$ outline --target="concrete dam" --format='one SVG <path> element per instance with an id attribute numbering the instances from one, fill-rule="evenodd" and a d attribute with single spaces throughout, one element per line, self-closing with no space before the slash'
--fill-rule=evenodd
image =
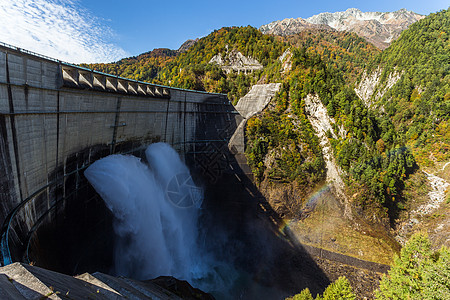
<path id="1" fill-rule="evenodd" d="M 114 243 L 113 216 L 103 201 L 84 176 L 84 171 L 94 162 L 111 154 L 132 154 L 143 159 L 146 147 L 152 143 L 164 142 L 172 146 L 190 169 L 193 179 L 204 191 L 199 235 L 203 246 L 219 260 L 236 267 L 243 272 L 240 277 L 244 282 L 233 297 L 246 293 L 247 298 L 256 298 L 261 295 L 277 297 L 289 295 L 306 287 L 314 293 L 321 292 L 330 280 L 312 258 L 327 252 L 297 244 L 286 231 L 279 230 L 284 222 L 273 210 L 252 182 L 252 175 L 241 149 L 229 148 L 229 142 L 243 118 L 230 102 L 226 95 L 187 90 L 141 82 L 90 70 L 4 44 L 0 46 L 0 221 L 1 227 L 0 260 L 3 267 L 17 261 L 70 275 L 96 271 L 108 273 L 113 263 Z M 339 261 L 340 257 L 334 255 L 333 259 Z"/>
<path id="2" fill-rule="evenodd" d="M 0 49 L 0 126 L 1 130 L 0 149 L 0 220 L 2 224 L 1 259 L 3 264 L 19 261 L 38 261 L 47 255 L 40 253 L 43 248 L 55 248 L 51 241 L 60 235 L 53 229 L 68 228 L 64 225 L 72 216 L 72 212 L 77 211 L 75 224 L 94 236 L 97 229 L 107 225 L 109 215 L 98 215 L 101 202 L 86 181 L 82 173 L 93 161 L 110 154 L 121 153 L 133 153 L 138 155 L 150 143 L 162 141 L 172 145 L 186 161 L 190 161 L 207 180 L 216 181 L 220 176 L 221 150 L 233 132 L 240 117 L 225 95 L 189 91 L 144 83 L 92 71 L 3 45 Z M 79 234 L 74 232 L 70 238 L 64 238 L 69 232 L 65 231 L 58 244 L 80 244 Z M 58 259 L 58 254 L 49 253 L 49 258 Z M 45 242 L 39 237 L 45 231 Z M 95 220 L 96 224 L 84 220 Z"/>

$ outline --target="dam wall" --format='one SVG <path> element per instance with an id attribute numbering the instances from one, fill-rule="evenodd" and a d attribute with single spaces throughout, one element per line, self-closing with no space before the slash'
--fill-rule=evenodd
<path id="1" fill-rule="evenodd" d="M 52 253 L 39 253 L 44 247 L 51 248 L 54 243 L 78 243 L 92 232 L 91 239 L 98 239 L 110 225 L 109 217 L 102 207 L 102 202 L 84 178 L 83 171 L 96 160 L 107 155 L 121 153 L 141 154 L 150 143 L 162 141 L 172 145 L 180 155 L 203 172 L 205 178 L 216 180 L 214 165 L 218 163 L 213 154 L 221 147 L 225 147 L 241 118 L 225 95 L 192 91 L 144 83 L 86 69 L 6 45 L 0 45 L 0 221 L 2 225 L 1 246 L 1 261 L 3 265 L 16 261 L 30 262 L 40 257 L 43 267 L 47 266 L 43 257 L 48 256 L 48 261 L 65 260 L 63 256 Z M 76 223 L 77 232 L 59 230 L 54 228 L 66 228 L 66 222 Z M 37 238 L 36 234 L 39 230 L 46 233 Z M 69 214 L 76 210 L 76 215 Z"/>

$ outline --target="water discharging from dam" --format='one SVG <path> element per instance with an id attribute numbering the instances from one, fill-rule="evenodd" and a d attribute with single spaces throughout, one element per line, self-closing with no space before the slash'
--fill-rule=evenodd
<path id="1" fill-rule="evenodd" d="M 149 146 L 146 151 L 147 164 L 137 157 L 130 155 L 112 155 L 97 161 L 85 171 L 85 176 L 101 196 L 114 216 L 113 224 L 115 235 L 114 263 L 113 270 L 114 274 L 143 280 L 165 275 L 188 281 L 206 290 L 219 288 L 223 283 L 217 273 L 217 265 L 198 245 L 198 219 L 203 198 L 203 190 L 194 184 L 188 168 L 181 160 L 178 154 L 166 143 L 157 143 Z M 214 282 L 214 286 L 208 286 L 207 282 Z"/>
<path id="2" fill-rule="evenodd" d="M 236 175 L 222 178 L 218 186 L 201 188 L 195 184 L 188 168 L 173 149 L 166 143 L 156 143 L 149 146 L 145 152 L 146 161 L 131 155 L 112 155 L 96 161 L 85 172 L 85 176 L 105 202 L 107 207 L 114 215 L 113 226 L 115 234 L 114 249 L 114 262 L 111 271 L 113 275 L 125 276 L 144 280 L 166 275 L 189 281 L 194 286 L 211 293 L 218 299 L 281 299 L 307 286 L 316 291 L 326 280 L 308 256 L 283 238 L 274 235 L 264 217 L 257 212 L 257 202 L 243 196 L 235 181 Z"/>

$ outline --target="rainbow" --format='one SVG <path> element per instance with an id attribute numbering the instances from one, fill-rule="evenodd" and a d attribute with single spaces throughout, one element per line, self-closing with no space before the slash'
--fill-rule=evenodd
<path id="1" fill-rule="evenodd" d="M 278 226 L 278 230 L 277 235 L 280 238 L 287 240 L 289 239 L 288 234 L 289 231 L 292 224 L 299 220 L 299 216 L 307 209 L 309 209 L 313 210 L 317 203 L 318 199 L 325 193 L 330 191 L 331 189 L 330 184 L 326 183 L 322 185 L 320 189 L 313 193 L 309 196 L 304 207 L 297 213 L 295 218 L 287 220 L 283 219 Z"/>

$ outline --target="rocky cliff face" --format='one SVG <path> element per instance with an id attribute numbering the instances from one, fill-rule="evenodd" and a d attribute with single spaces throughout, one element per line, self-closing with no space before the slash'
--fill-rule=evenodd
<path id="1" fill-rule="evenodd" d="M 433 244 L 437 248 L 441 246 L 450 246 L 450 240 L 448 237 L 448 233 L 450 229 L 450 220 L 448 204 L 446 206 L 445 201 L 447 197 L 447 191 L 450 186 L 449 182 L 433 173 L 429 173 L 424 170 L 423 171 L 429 183 L 428 199 L 409 212 L 409 217 L 398 224 L 396 238 L 403 246 L 413 233 L 421 230 L 423 231 L 427 231 Z M 446 167 L 450 165 L 450 162 L 446 162 L 440 170 L 434 172 L 445 176 L 450 171 L 446 171 Z M 434 222 L 431 220 L 436 219 Z"/>
<path id="2" fill-rule="evenodd" d="M 255 59 L 251 57 L 247 57 L 238 51 L 234 49 L 229 51 L 224 55 L 220 53 L 211 58 L 210 63 L 218 64 L 224 71 L 228 73 L 233 70 L 238 72 L 242 72 L 246 73 L 262 69 L 263 65 L 261 64 Z"/>
<path id="3" fill-rule="evenodd" d="M 373 72 L 369 74 L 364 72 L 361 80 L 357 86 L 355 87 L 355 91 L 361 100 L 363 100 L 367 107 L 372 107 L 376 102 L 382 98 L 387 91 L 394 86 L 401 77 L 401 73 L 395 72 L 389 74 L 384 82 L 380 82 L 381 76 L 383 70 L 379 68 Z M 380 109 L 384 110 L 383 108 Z"/>
<path id="4" fill-rule="evenodd" d="M 368 41 L 372 43 L 380 49 L 384 49 L 388 47 L 392 41 L 399 37 L 400 33 L 410 25 L 425 17 L 410 11 L 403 9 L 393 12 L 363 12 L 355 8 L 350 8 L 343 12 L 327 13 L 329 12 L 319 14 L 306 19 L 299 18 L 297 19 L 287 19 L 280 21 L 276 21 L 260 27 L 260 31 L 264 33 L 280 35 L 288 35 L 297 33 L 307 29 L 315 28 L 354 32 Z"/>
<path id="5" fill-rule="evenodd" d="M 190 48 L 198 42 L 199 38 L 197 38 L 194 40 L 190 39 L 186 41 L 181 45 L 177 51 L 180 53 L 188 51 L 189 49 Z"/>
<path id="6" fill-rule="evenodd" d="M 308 95 L 305 99 L 305 108 L 309 120 L 319 140 L 323 153 L 327 171 L 326 176 L 327 183 L 332 187 L 335 194 L 342 202 L 345 208 L 344 213 L 346 217 L 351 218 L 351 211 L 345 191 L 345 185 L 341 175 L 344 172 L 337 166 L 330 142 L 327 137 L 327 131 L 335 138 L 337 137 L 333 130 L 333 128 L 331 124 L 336 122 L 328 114 L 326 108 L 318 97 L 313 95 Z"/>
<path id="7" fill-rule="evenodd" d="M 300 18 L 295 19 L 293 18 L 288 18 L 283 20 L 271 22 L 271 24 L 263 25 L 258 29 L 263 33 L 285 36 L 301 32 L 307 30 L 316 29 L 335 30 L 328 25 L 324 24 L 315 24 L 311 23 L 304 19 Z"/>
<path id="8" fill-rule="evenodd" d="M 288 49 L 278 58 L 282 65 L 282 72 L 284 73 L 289 72 L 292 68 L 292 58 L 293 54 L 291 50 L 289 49 Z"/>

